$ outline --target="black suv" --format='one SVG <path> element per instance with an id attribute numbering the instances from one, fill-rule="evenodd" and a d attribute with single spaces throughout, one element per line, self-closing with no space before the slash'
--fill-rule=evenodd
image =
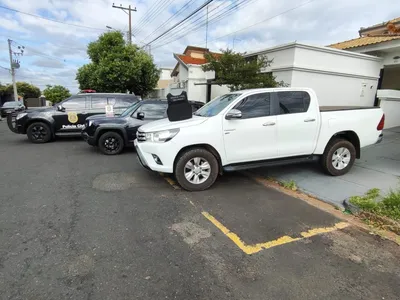
<path id="1" fill-rule="evenodd" d="M 13 116 L 9 115 L 8 122 L 9 128 L 16 133 L 22 134 L 26 134 L 31 142 L 36 143 L 45 143 L 51 140 L 57 135 L 63 135 L 80 134 L 81 130 L 84 126 L 85 120 L 92 115 L 105 114 L 106 105 L 112 106 L 114 114 L 120 114 L 126 109 L 139 101 L 135 95 L 129 94 L 99 93 L 91 93 L 89 94 L 81 94 L 75 95 L 59 103 L 52 107 L 40 108 L 33 110 L 29 110 L 23 111 Z"/>
<path id="2" fill-rule="evenodd" d="M 115 155 L 121 153 L 125 146 L 133 146 L 133 142 L 136 138 L 136 132 L 139 127 L 149 122 L 165 118 L 167 117 L 167 112 L 168 104 L 167 100 L 161 99 L 151 99 L 141 101 L 133 105 L 122 113 L 121 115 L 116 117 L 98 116 L 91 117 L 86 120 L 84 129 L 82 131 L 82 137 L 89 145 L 98 146 L 102 153 L 108 155 Z M 191 103 L 193 113 L 203 105 L 203 102 L 188 101 Z"/>

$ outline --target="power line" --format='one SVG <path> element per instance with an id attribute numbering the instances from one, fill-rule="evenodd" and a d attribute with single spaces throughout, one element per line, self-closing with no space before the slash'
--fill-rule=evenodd
<path id="1" fill-rule="evenodd" d="M 140 26 L 139 23 L 136 27 L 137 29 L 133 32 L 137 35 L 141 32 L 143 27 L 147 24 L 154 20 L 165 8 L 175 0 L 165 0 L 164 2 L 160 4 L 158 8 L 157 8 L 151 13 L 149 13 L 149 14 L 142 23 Z"/>
<path id="2" fill-rule="evenodd" d="M 32 53 L 33 51 L 32 56 L 40 56 L 53 59 L 56 60 L 64 62 L 66 62 L 66 60 L 61 58 L 49 55 L 45 53 L 39 51 L 30 47 L 31 46 L 25 46 L 25 49 L 30 50 Z M 12 42 L 16 44 L 17 45 L 22 46 L 22 45 L 15 41 Z M 27 55 L 26 52 L 25 55 Z M 29 54 L 28 55 L 29 57 Z"/>
<path id="3" fill-rule="evenodd" d="M 162 41 L 159 41 L 159 45 L 160 43 L 164 43 L 163 41 L 170 39 L 179 35 L 180 32 L 185 32 L 184 34 L 185 36 L 187 32 L 192 31 L 195 29 L 196 25 L 203 21 L 197 22 L 200 20 L 205 16 L 200 15 L 197 19 L 193 20 L 191 24 L 187 24 L 184 26 L 180 28 L 171 35 L 163 38 Z M 209 10 L 209 14 L 217 10 L 227 2 L 223 2 L 216 7 L 214 7 L 210 12 Z M 198 29 L 207 23 L 207 19 L 205 22 L 198 27 L 197 26 Z M 215 14 L 211 14 L 211 20 L 213 19 L 212 17 L 219 12 L 215 12 Z M 229 5 L 221 9 L 221 11 L 227 8 L 228 8 Z M 208 23 L 210 24 L 212 23 L 209 18 Z M 185 30 L 189 28 L 190 29 L 186 31 Z M 246 1 L 248 0 L 244 0 L 242 1 Z"/>
<path id="4" fill-rule="evenodd" d="M 29 13 L 20 11 L 19 10 L 0 5 L 0 8 L 18 13 L 41 19 L 49 21 L 66 25 L 71 26 L 89 29 L 94 30 L 105 31 L 104 29 L 100 28 L 91 27 L 82 25 L 74 24 L 47 18 L 42 16 Z"/>
<path id="5" fill-rule="evenodd" d="M 34 40 L 24 39 L 17 37 L 15 37 L 7 35 L 0 35 L 2 37 L 4 37 L 10 39 L 18 39 L 19 41 L 23 41 L 31 43 L 39 43 L 37 42 L 48 43 L 49 45 L 58 46 L 56 47 L 67 49 L 81 51 L 86 51 L 82 48 L 75 48 L 61 45 L 53 43 L 43 40 L 38 40 L 35 38 Z"/>
<path id="6" fill-rule="evenodd" d="M 150 15 L 151 14 L 152 14 L 155 7 L 159 6 L 162 1 L 167 1 L 165 0 L 159 0 L 153 4 L 139 20 L 136 25 L 134 31 L 133 29 L 133 33 L 135 33 L 139 32 L 139 26 L 141 26 L 146 20 Z"/>
<path id="7" fill-rule="evenodd" d="M 202 9 L 208 5 L 215 0 L 208 0 L 207 2 L 202 5 L 190 14 L 185 18 L 179 22 L 174 25 L 163 33 L 148 43 L 146 44 L 148 45 L 152 43 L 160 38 L 178 26 L 184 22 L 189 19 L 196 14 Z"/>
<path id="8" fill-rule="evenodd" d="M 250 28 L 258 25 L 280 16 L 287 13 L 306 5 L 307 5 L 317 0 L 311 0 L 309 1 L 301 4 L 297 6 L 291 8 L 273 16 L 267 18 L 261 21 L 241 29 L 222 36 L 212 39 L 207 42 L 211 42 L 228 36 L 236 34 L 236 33 L 244 31 Z M 185 34 L 174 40 L 164 43 L 161 45 L 154 47 L 153 46 L 153 50 L 163 47 L 169 44 L 186 36 Z"/>
<path id="9" fill-rule="evenodd" d="M 166 21 L 163 23 L 158 27 L 151 33 L 144 38 L 143 41 L 147 39 L 147 38 L 151 36 L 158 30 L 167 24 L 171 20 L 176 16 L 178 15 L 193 2 L 197 0 L 190 0 L 179 10 L 174 14 Z"/>
<path id="10" fill-rule="evenodd" d="M 301 7 L 316 1 L 317 0 L 311 0 L 307 2 L 306 2 L 294 7 L 275 15 L 265 19 L 261 21 L 251 25 L 225 35 L 213 39 L 210 41 L 213 41 L 235 34 L 239 32 L 241 32 L 258 25 L 280 16 L 287 13 L 297 9 Z"/>
<path id="11" fill-rule="evenodd" d="M 174 41 L 186 36 L 189 32 L 193 32 L 197 31 L 201 28 L 208 23 L 210 25 L 215 23 L 219 21 L 227 16 L 231 14 L 240 7 L 244 7 L 256 0 L 243 0 L 237 4 L 233 3 L 227 6 L 222 8 L 218 11 L 217 10 L 227 2 L 222 2 L 221 4 L 209 11 L 209 14 L 212 13 L 208 18 L 209 19 L 204 21 L 200 20 L 205 16 L 201 16 L 196 19 L 190 24 L 186 24 L 186 26 L 182 27 L 177 31 L 170 36 L 165 38 L 160 41 L 158 45 L 164 44 L 165 42 L 169 44 Z M 154 49 L 158 48 L 157 44 Z M 182 31 L 184 33 L 179 36 Z M 175 39 L 178 35 L 179 37 Z"/>

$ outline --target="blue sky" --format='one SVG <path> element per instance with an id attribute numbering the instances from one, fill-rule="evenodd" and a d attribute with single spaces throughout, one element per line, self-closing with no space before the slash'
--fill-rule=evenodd
<path id="1" fill-rule="evenodd" d="M 296 40 L 302 42 L 318 45 L 325 45 L 357 37 L 359 28 L 382 22 L 400 16 L 400 7 L 395 0 L 379 0 L 379 10 L 376 9 L 376 1 L 372 0 L 316 0 L 290 12 L 286 11 L 308 1 L 286 0 L 277 1 L 267 0 L 220 0 L 212 2 L 209 6 L 209 14 L 208 47 L 214 52 L 235 45 L 235 51 L 248 52 Z M 111 8 L 113 0 L 0 0 L 0 5 L 25 12 L 60 21 L 90 28 L 85 28 L 52 22 L 0 8 L 0 66 L 9 68 L 7 38 L 14 40 L 13 49 L 17 50 L 18 45 L 25 46 L 24 56 L 19 58 L 22 66 L 17 72 L 17 80 L 31 82 L 43 89 L 46 84 L 61 84 L 68 87 L 72 92 L 78 92 L 78 85 L 75 79 L 76 70 L 88 61 L 86 53 L 86 45 L 108 30 L 106 26 L 127 32 L 128 16 L 121 10 Z M 205 0 L 144 0 L 132 2 L 127 1 L 113 2 L 126 6 L 130 4 L 137 7 L 137 12 L 132 12 L 134 37 L 133 41 L 141 45 L 153 39 L 201 5 Z M 206 10 L 203 10 L 188 22 L 152 44 L 152 54 L 159 67 L 171 67 L 176 63 L 172 54 L 182 52 L 187 45 L 205 46 L 206 29 L 201 25 L 205 22 Z M 7 83 L 11 81 L 9 71 L 0 68 L 0 82 Z M 262 21 L 258 26 L 249 26 Z M 248 29 L 231 34 L 244 28 Z M 219 17 L 225 12 L 224 18 Z M 180 9 L 180 13 L 173 17 Z"/>

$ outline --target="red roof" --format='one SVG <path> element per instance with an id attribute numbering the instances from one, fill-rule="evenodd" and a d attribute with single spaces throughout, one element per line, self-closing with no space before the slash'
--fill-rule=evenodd
<path id="1" fill-rule="evenodd" d="M 204 58 L 195 58 L 188 55 L 181 55 L 177 54 L 177 58 L 178 56 L 180 60 L 182 60 L 185 64 L 200 65 L 208 63 L 206 62 L 208 61 Z M 214 57 L 218 57 L 222 55 L 218 53 L 213 53 L 210 52 Z"/>
<path id="2" fill-rule="evenodd" d="M 201 65 L 206 63 L 207 62 L 205 58 L 194 58 L 190 56 L 184 55 L 177 55 L 179 58 L 181 60 L 186 64 Z"/>

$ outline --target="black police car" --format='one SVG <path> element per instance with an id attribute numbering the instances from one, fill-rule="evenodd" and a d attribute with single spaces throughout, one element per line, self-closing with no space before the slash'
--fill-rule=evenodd
<path id="1" fill-rule="evenodd" d="M 38 108 L 23 111 L 8 118 L 8 125 L 10 129 L 16 133 L 22 134 L 26 134 L 31 142 L 36 143 L 45 143 L 51 140 L 57 135 L 64 135 L 79 134 L 84 126 L 85 120 L 92 115 L 105 114 L 106 105 L 113 106 L 114 114 L 120 114 L 133 104 L 139 101 L 135 95 L 129 94 L 99 93 L 87 93 L 72 96 L 52 107 Z"/>
<path id="2" fill-rule="evenodd" d="M 121 153 L 125 146 L 133 146 L 133 142 L 136 137 L 136 132 L 139 127 L 149 122 L 168 117 L 166 116 L 168 105 L 167 100 L 161 99 L 150 99 L 141 101 L 133 105 L 122 113 L 121 115 L 116 117 L 98 116 L 90 117 L 86 119 L 85 126 L 82 132 L 82 137 L 89 145 L 98 146 L 102 153 L 108 155 L 115 155 Z M 193 112 L 200 108 L 203 104 L 202 102 L 188 101 L 191 103 Z"/>

